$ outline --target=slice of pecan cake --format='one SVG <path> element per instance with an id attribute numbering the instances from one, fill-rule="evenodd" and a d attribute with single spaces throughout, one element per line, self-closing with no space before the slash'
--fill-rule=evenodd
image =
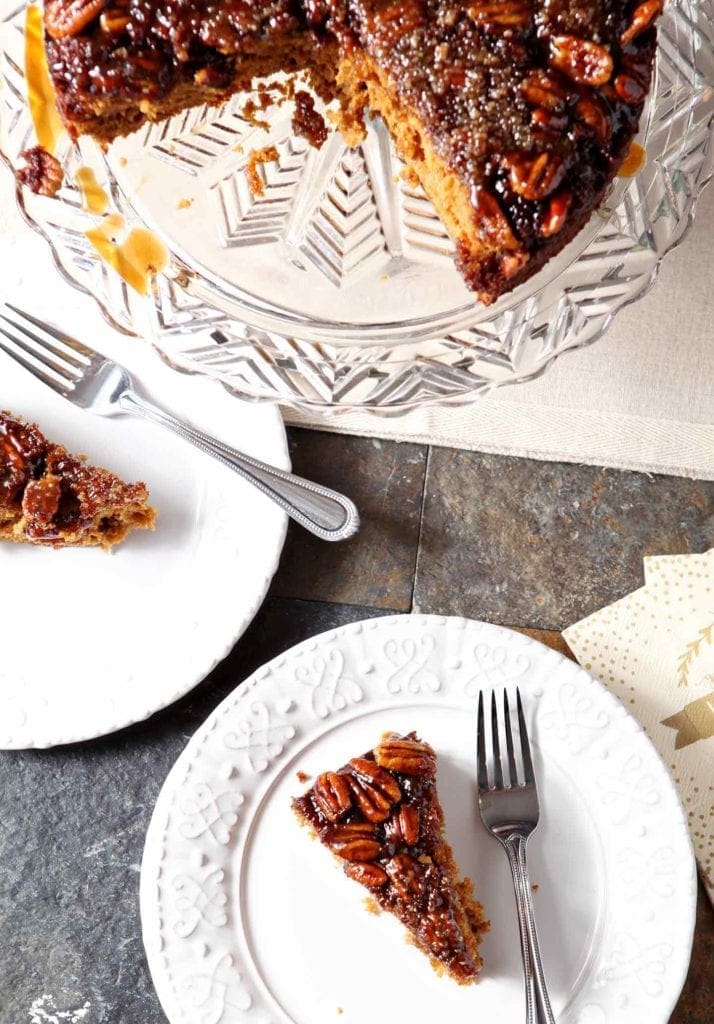
<path id="1" fill-rule="evenodd" d="M 322 773 L 307 794 L 293 801 L 295 813 L 343 863 L 345 874 L 368 889 L 381 908 L 394 914 L 406 927 L 416 945 L 429 957 L 436 971 L 448 973 L 459 985 L 474 982 L 483 963 L 477 949 L 483 933 L 489 928 L 481 905 L 474 899 L 472 882 L 461 878 L 452 851 L 444 836 L 444 819 L 436 788 L 436 756 L 432 748 L 413 733 L 407 735 L 385 734 L 376 749 L 353 759 L 338 771 Z"/>
<path id="2" fill-rule="evenodd" d="M 69 454 L 64 447 L 48 441 L 35 424 L 27 423 L 0 411 L 0 539 L 55 547 L 72 546 L 99 546 L 108 549 L 123 540 L 133 528 L 154 528 L 156 513 L 148 504 L 148 492 L 144 483 L 127 484 L 108 470 L 90 465 L 83 459 Z"/>

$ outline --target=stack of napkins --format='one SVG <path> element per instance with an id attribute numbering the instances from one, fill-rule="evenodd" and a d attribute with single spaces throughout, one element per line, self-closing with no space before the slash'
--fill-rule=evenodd
<path id="1" fill-rule="evenodd" d="M 714 790 L 714 548 L 703 554 L 645 557 L 645 586 L 568 628 L 563 635 L 580 663 L 614 692 L 642 724 L 674 776 L 686 811 L 700 872 L 712 902 L 714 898 L 714 823 L 712 809 Z"/>

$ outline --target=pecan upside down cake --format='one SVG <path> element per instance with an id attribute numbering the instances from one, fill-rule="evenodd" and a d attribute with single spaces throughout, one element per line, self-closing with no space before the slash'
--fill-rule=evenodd
<path id="1" fill-rule="evenodd" d="M 126 484 L 108 470 L 92 466 L 82 459 L 69 454 L 63 447 L 47 440 L 37 426 L 0 412 L 0 539 L 55 547 L 70 546 L 99 546 L 108 549 L 122 540 L 133 528 L 154 528 L 156 513 L 148 504 L 148 493 L 144 483 Z"/>
<path id="2" fill-rule="evenodd" d="M 104 142 L 199 103 L 215 104 L 249 87 L 255 78 L 278 72 L 305 72 L 323 98 L 340 100 L 344 124 L 359 125 L 366 110 L 383 117 L 409 170 L 416 175 L 457 245 L 457 264 L 469 287 L 487 304 L 533 274 L 577 233 L 600 203 L 635 134 L 651 78 L 660 0 L 350 0 L 46 0 L 47 53 L 62 115 L 72 134 L 90 133 Z"/>
<path id="3" fill-rule="evenodd" d="M 292 802 L 296 814 L 343 863 L 345 874 L 365 887 L 381 908 L 392 913 L 402 922 L 415 944 L 428 956 L 437 972 L 446 973 L 460 984 L 469 984 L 477 978 L 482 962 L 477 946 L 488 927 L 482 907 L 474 898 L 471 881 L 460 878 L 453 854 L 444 836 L 444 819 L 436 789 L 436 756 L 432 748 L 411 733 L 405 736 L 386 734 L 374 750 L 353 759 L 339 771 L 322 773 L 306 794 Z"/>

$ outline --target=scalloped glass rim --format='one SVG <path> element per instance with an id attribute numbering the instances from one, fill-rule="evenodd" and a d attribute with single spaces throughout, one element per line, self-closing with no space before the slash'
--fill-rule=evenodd
<path id="1" fill-rule="evenodd" d="M 280 142 L 285 113 L 269 110 L 271 129 L 256 141 L 241 119 L 238 98 L 219 112 L 202 110 L 148 132 L 138 142 L 163 160 L 167 176 L 152 175 L 172 200 L 185 172 L 208 176 L 182 245 L 178 215 L 169 216 L 155 197 L 146 204 L 141 195 L 148 175 L 124 181 L 122 146 L 135 158 L 138 137 L 103 154 L 89 140 L 61 151 L 68 182 L 54 201 L 16 191 L 23 218 L 49 242 L 58 269 L 71 284 L 94 296 L 108 321 L 120 330 L 149 337 L 166 361 L 181 371 L 207 374 L 244 398 L 276 401 L 315 412 L 365 408 L 392 415 L 426 403 L 462 403 L 497 386 L 534 378 L 563 352 L 592 342 L 602 334 L 619 308 L 643 295 L 654 282 L 662 257 L 681 240 L 693 219 L 697 196 L 712 174 L 714 111 L 714 0 L 674 0 L 662 16 L 655 80 L 639 136 L 649 160 L 635 178 L 616 181 L 606 202 L 574 241 L 533 279 L 489 308 L 474 304 L 448 264 L 448 241 L 425 200 L 385 172 L 398 166 L 377 124 L 370 130 L 370 140 L 348 167 L 335 144 L 330 178 L 300 229 L 299 246 L 293 245 L 294 209 L 304 203 L 316 170 L 298 145 Z M 149 223 L 169 244 L 172 259 L 147 298 L 135 294 L 97 258 L 83 233 L 96 220 L 83 211 L 72 173 L 82 163 L 90 163 L 108 188 L 114 206 L 131 223 Z M 21 151 L 32 143 L 32 127 L 24 98 L 21 53 L 24 2 L 0 18 L 0 154 L 12 170 Z M 288 170 L 291 192 L 276 178 L 278 200 L 250 208 L 239 192 L 247 158 L 230 155 L 241 146 L 226 146 L 226 133 L 256 145 L 280 141 L 279 174 Z M 206 209 L 199 205 L 209 191 L 220 197 L 222 246 L 206 225 Z M 407 248 L 416 229 L 417 243 L 402 260 L 402 249 L 390 250 L 390 232 L 398 218 Z M 378 293 L 388 314 L 381 323 L 363 313 Z M 375 245 L 362 225 L 376 210 Z M 346 315 L 337 321 L 330 312 L 338 306 Z M 391 190 L 391 214 L 384 195 Z M 234 268 L 221 276 L 223 263 Z"/>

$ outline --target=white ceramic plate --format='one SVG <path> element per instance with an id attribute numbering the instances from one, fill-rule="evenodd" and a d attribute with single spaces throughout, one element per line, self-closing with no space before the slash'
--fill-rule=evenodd
<path id="1" fill-rule="evenodd" d="M 162 429 L 133 418 L 104 419 L 79 411 L 44 387 L 0 352 L 0 406 L 38 422 L 48 436 L 130 480 L 145 479 L 158 514 L 156 532 L 136 532 L 110 554 L 97 549 L 51 550 L 6 543 L 0 545 L 0 578 L 3 590 L 0 626 L 0 748 L 44 747 L 96 737 L 143 719 L 186 693 L 201 680 L 238 639 L 258 610 L 279 560 L 287 524 L 284 514 L 263 496 L 215 462 Z M 229 395 L 220 385 L 180 376 L 167 369 L 146 347 L 118 336 L 101 348 L 133 369 L 153 397 L 180 416 L 267 461 L 288 467 L 285 430 L 277 409 L 244 404 Z M 67 326 L 67 311 L 54 306 L 42 309 L 33 300 L 32 311 Z M 28 308 L 28 287 L 12 299 Z"/>
<path id="2" fill-rule="evenodd" d="M 404 616 L 353 624 L 305 642 L 261 669 L 222 703 L 192 739 L 163 786 L 149 830 L 142 869 L 141 902 L 145 945 L 158 995 L 171 1024 L 352 1024 L 397 1020 L 423 1024 L 523 1019 L 523 988 L 514 901 L 506 856 L 477 820 L 474 789 L 475 701 L 479 688 L 519 685 L 530 717 L 543 817 L 530 849 L 537 915 L 556 1018 L 562 1024 L 666 1024 L 683 984 L 690 955 L 695 906 L 695 869 L 684 816 L 671 779 L 645 734 L 623 706 L 584 670 L 537 643 L 500 627 L 451 618 Z M 371 747 L 385 729 L 416 730 L 436 747 L 440 760 L 438 781 L 451 840 L 462 868 L 473 877 L 493 925 L 483 947 L 485 969 L 478 986 L 463 988 L 436 976 L 422 954 L 403 941 L 402 927 L 389 915 L 371 916 L 363 908 L 364 889 L 346 879 L 329 852 L 310 839 L 291 814 L 290 797 L 304 790 L 295 773 L 315 774 Z"/>

